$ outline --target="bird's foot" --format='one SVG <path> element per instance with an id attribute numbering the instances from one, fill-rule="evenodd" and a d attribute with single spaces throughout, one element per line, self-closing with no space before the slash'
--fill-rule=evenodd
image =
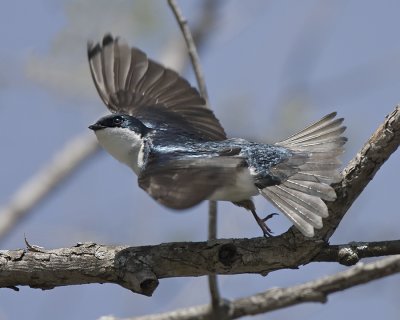
<path id="1" fill-rule="evenodd" d="M 274 216 L 279 214 L 275 213 L 272 213 L 268 215 L 264 218 L 260 218 L 257 214 L 255 210 L 251 210 L 252 213 L 256 221 L 260 227 L 263 232 L 263 234 L 265 238 L 272 237 L 273 235 L 273 233 L 271 229 L 267 226 L 266 221 L 272 218 Z"/>

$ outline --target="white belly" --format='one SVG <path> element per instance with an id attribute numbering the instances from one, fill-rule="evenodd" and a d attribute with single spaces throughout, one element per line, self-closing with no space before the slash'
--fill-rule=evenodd
<path id="1" fill-rule="evenodd" d="M 241 172 L 238 173 L 235 185 L 225 186 L 216 190 L 209 198 L 209 200 L 235 201 L 239 201 L 249 199 L 253 196 L 258 195 L 258 190 L 255 185 L 252 177 L 248 169 L 244 168 Z"/>

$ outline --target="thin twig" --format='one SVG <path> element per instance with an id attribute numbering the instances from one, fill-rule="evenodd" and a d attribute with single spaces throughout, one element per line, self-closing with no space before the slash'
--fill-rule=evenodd
<path id="1" fill-rule="evenodd" d="M 194 71 L 201 96 L 206 100 L 208 107 L 209 105 L 208 100 L 209 102 L 205 81 L 195 43 L 186 19 L 183 15 L 180 8 L 175 0 L 168 0 L 168 3 L 179 25 L 186 43 L 188 51 Z M 217 238 L 217 201 L 209 201 L 208 221 L 209 219 L 208 228 L 208 240 L 213 240 Z M 214 274 L 208 276 L 209 287 L 213 309 L 217 312 L 221 303 L 221 297 L 219 292 L 217 276 Z"/>
<path id="2" fill-rule="evenodd" d="M 184 37 L 187 47 L 188 51 L 194 70 L 196 78 L 199 88 L 199 90 L 203 98 L 208 102 L 208 96 L 205 82 L 203 74 L 201 67 L 200 61 L 194 41 L 187 21 L 183 15 L 180 8 L 175 0 L 168 0 L 168 3 L 178 23 Z"/>
<path id="3" fill-rule="evenodd" d="M 217 201 L 209 201 L 208 227 L 208 241 L 217 239 Z M 209 287 L 211 298 L 211 302 L 214 310 L 218 310 L 221 302 L 221 298 L 218 285 L 218 280 L 216 274 L 212 274 L 208 276 Z"/>
<path id="4" fill-rule="evenodd" d="M 227 319 L 236 319 L 244 316 L 255 315 L 285 308 L 289 306 L 297 305 L 302 303 L 313 302 L 325 303 L 330 294 L 341 291 L 378 279 L 400 272 L 400 256 L 398 255 L 366 264 L 360 264 L 345 271 L 336 274 L 295 286 L 286 288 L 274 288 L 265 292 L 232 301 L 229 304 Z M 210 309 L 210 305 L 201 305 L 197 306 L 175 310 L 171 312 L 131 318 L 124 318 L 124 320 L 189 320 L 193 319 L 202 320 L 207 320 L 211 318 Z M 115 317 L 108 317 L 107 320 L 123 320 Z"/>

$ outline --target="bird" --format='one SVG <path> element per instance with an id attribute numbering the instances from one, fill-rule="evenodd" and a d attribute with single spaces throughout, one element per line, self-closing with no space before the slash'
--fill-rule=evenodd
<path id="1" fill-rule="evenodd" d="M 325 201 L 335 201 L 336 193 L 331 184 L 339 182 L 342 176 L 338 170 L 341 164 L 339 157 L 343 154 L 347 138 L 342 135 L 346 128 L 343 124 L 343 118 L 337 118 L 337 112 L 331 113 L 297 133 L 284 140 L 271 144 L 253 142 L 240 138 L 228 138 L 219 121 L 197 89 L 176 72 L 148 58 L 144 52 L 135 47 L 131 47 L 123 40 L 106 33 L 101 42 L 88 42 L 87 51 L 91 75 L 98 93 L 111 114 L 102 117 L 89 127 L 95 134 L 100 145 L 114 158 L 131 168 L 138 177 L 138 185 L 160 204 L 172 209 L 181 210 L 190 208 L 205 200 L 228 201 L 251 212 L 266 238 L 274 235 L 267 222 L 276 212 L 262 218 L 258 215 L 252 197 L 261 195 L 286 216 L 305 237 L 313 237 L 316 229 L 323 228 L 323 218 L 328 217 L 328 209 Z"/>

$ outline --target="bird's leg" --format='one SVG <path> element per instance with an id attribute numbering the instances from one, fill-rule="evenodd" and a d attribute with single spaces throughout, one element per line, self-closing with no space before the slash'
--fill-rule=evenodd
<path id="1" fill-rule="evenodd" d="M 253 215 L 256 221 L 262 230 L 263 232 L 264 237 L 268 238 L 273 236 L 272 233 L 273 233 L 271 229 L 266 225 L 266 221 L 270 219 L 275 215 L 279 215 L 276 213 L 272 213 L 268 215 L 264 218 L 261 218 L 257 215 L 254 203 L 251 199 L 247 199 L 238 202 L 234 202 L 232 203 L 236 205 L 244 208 L 252 212 Z"/>
<path id="2" fill-rule="evenodd" d="M 256 221 L 262 230 L 265 238 L 271 237 L 273 236 L 272 233 L 273 233 L 271 229 L 267 226 L 266 221 L 270 219 L 275 215 L 279 215 L 276 213 L 272 213 L 268 215 L 264 218 L 260 218 L 257 214 L 255 210 L 251 210 L 251 211 Z"/>

